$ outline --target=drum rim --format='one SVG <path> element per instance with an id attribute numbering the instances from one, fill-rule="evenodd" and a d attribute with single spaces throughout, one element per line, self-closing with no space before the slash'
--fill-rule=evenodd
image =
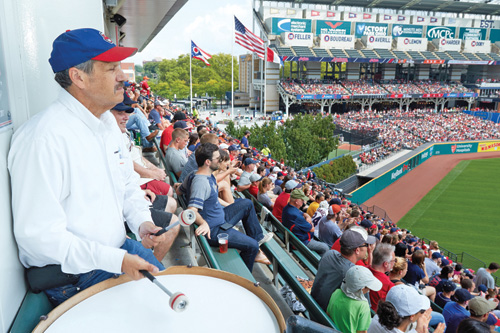
<path id="1" fill-rule="evenodd" d="M 278 306 L 267 292 L 258 284 L 256 284 L 238 275 L 228 272 L 210 268 L 194 266 L 195 267 L 181 266 L 172 266 L 156 274 L 154 276 L 171 275 L 197 275 L 218 278 L 235 284 L 246 289 L 255 295 L 263 301 L 273 313 L 279 326 L 280 332 L 284 332 L 286 328 L 285 320 Z M 128 276 L 124 274 L 116 278 L 111 278 L 86 289 L 78 293 L 61 304 L 48 313 L 45 320 L 41 320 L 32 332 L 37 333 L 44 332 L 62 315 L 81 302 L 104 290 L 132 281 L 132 279 Z"/>

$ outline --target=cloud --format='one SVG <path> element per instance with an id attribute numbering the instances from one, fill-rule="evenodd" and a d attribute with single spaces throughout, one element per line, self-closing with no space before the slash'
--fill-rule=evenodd
<path id="1" fill-rule="evenodd" d="M 214 1 L 194 0 L 187 3 L 158 34 L 143 51 L 134 56 L 130 60 L 136 63 L 142 63 L 143 60 L 151 60 L 158 57 L 162 58 L 171 59 L 190 52 L 190 40 L 193 40 L 200 48 L 211 54 L 222 53 L 231 53 L 233 45 L 234 21 L 234 15 L 251 30 L 252 28 L 252 9 L 251 0 L 240 0 L 236 1 L 224 0 Z M 235 43 L 234 48 L 234 54 L 238 55 L 246 52 L 246 50 Z"/>

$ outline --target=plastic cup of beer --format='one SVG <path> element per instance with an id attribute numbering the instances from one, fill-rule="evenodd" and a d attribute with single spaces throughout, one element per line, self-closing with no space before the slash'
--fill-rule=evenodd
<path id="1" fill-rule="evenodd" d="M 228 234 L 226 233 L 222 233 L 218 235 L 219 249 L 220 253 L 226 253 L 228 249 Z"/>

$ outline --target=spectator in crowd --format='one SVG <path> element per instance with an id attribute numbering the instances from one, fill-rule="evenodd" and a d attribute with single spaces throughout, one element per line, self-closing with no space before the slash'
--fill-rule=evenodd
<path id="1" fill-rule="evenodd" d="M 261 151 L 262 155 L 268 158 L 272 157 L 271 156 L 271 152 L 267 145 L 268 144 L 264 144 L 264 148 Z"/>
<path id="2" fill-rule="evenodd" d="M 407 260 L 401 257 L 395 257 L 395 262 L 391 271 L 389 275 L 391 282 L 395 284 L 393 285 L 405 284 L 405 283 L 401 281 L 406 274 L 407 272 L 408 263 Z"/>
<path id="3" fill-rule="evenodd" d="M 263 253 L 259 251 L 259 246 L 273 238 L 271 233 L 264 235 L 261 228 L 252 203 L 250 199 L 237 199 L 235 203 L 223 208 L 219 202 L 217 185 L 216 180 L 212 173 L 219 168 L 220 155 L 218 146 L 211 143 L 204 143 L 195 151 L 198 171 L 189 175 L 188 179 L 179 187 L 179 193 L 188 195 L 188 208 L 196 211 L 196 223 L 199 227 L 195 230 L 196 235 L 206 235 L 211 246 L 218 246 L 217 234 L 226 232 L 229 236 L 228 247 L 240 250 L 241 257 L 251 272 L 253 268 L 254 261 L 267 263 L 269 262 Z M 233 228 L 241 219 L 246 235 Z"/>
<path id="4" fill-rule="evenodd" d="M 163 110 L 162 103 L 158 101 L 157 100 L 154 104 L 154 109 L 152 109 L 149 115 L 149 120 L 161 130 L 163 131 L 169 125 L 168 121 L 162 118 L 162 113 L 164 112 Z"/>
<path id="5" fill-rule="evenodd" d="M 244 169 L 243 167 L 243 172 L 240 177 L 237 188 L 238 191 L 241 192 L 249 188 L 250 188 L 251 184 L 250 177 L 253 173 L 256 167 L 257 161 L 251 158 L 247 158 L 243 161 Z"/>
<path id="6" fill-rule="evenodd" d="M 251 183 L 251 185 L 248 190 L 250 194 L 257 198 L 259 189 L 259 185 L 262 178 L 261 176 L 255 173 L 254 173 L 252 174 L 251 174 L 249 179 Z"/>
<path id="7" fill-rule="evenodd" d="M 470 300 L 468 305 L 470 313 L 470 317 L 475 319 L 479 321 L 486 322 L 491 311 L 495 310 L 499 303 L 492 300 L 487 300 L 482 297 L 476 296 Z"/>
<path id="8" fill-rule="evenodd" d="M 298 185 L 297 181 L 292 180 L 289 180 L 289 181 L 285 183 L 285 189 L 276 199 L 273 208 L 272 214 L 281 222 L 282 222 L 282 214 L 283 208 L 287 205 L 290 198 L 290 194 L 294 188 L 295 189 Z"/>
<path id="9" fill-rule="evenodd" d="M 94 29 L 76 29 L 66 31 L 55 39 L 49 61 L 55 74 L 55 80 L 62 87 L 58 99 L 45 110 L 26 122 L 14 133 L 8 159 L 8 164 L 11 180 L 14 233 L 19 250 L 20 261 L 26 268 L 54 266 L 60 270 L 59 274 L 72 277 L 44 290 L 51 302 L 57 305 L 84 289 L 118 274 L 124 273 L 136 280 L 143 277 L 140 269 L 155 273 L 164 268 L 149 249 L 165 240 L 165 236 L 153 236 L 162 228 L 153 224 L 147 201 L 137 183 L 137 175 L 133 170 L 133 165 L 123 144 L 122 135 L 112 114 L 107 111 L 123 100 L 123 83 L 126 77 L 120 67 L 120 61 L 132 55 L 137 49 L 117 47 L 102 33 Z M 127 239 L 123 220 L 143 243 Z M 53 282 L 56 276 L 43 276 Z"/>
<path id="10" fill-rule="evenodd" d="M 475 284 L 472 279 L 466 277 L 461 280 L 460 285 L 462 289 L 465 289 L 471 293 L 471 295 L 476 296 L 479 294 L 474 294 L 473 292 L 475 288 Z"/>
<path id="11" fill-rule="evenodd" d="M 460 322 L 464 319 L 470 317 L 470 313 L 467 309 L 468 303 L 473 297 L 467 290 L 463 289 L 459 289 L 455 291 L 454 297 L 457 302 L 453 301 L 446 303 L 443 309 L 443 315 L 445 319 L 446 325 L 446 333 L 453 333 L 457 332 L 457 328 Z"/>
<path id="12" fill-rule="evenodd" d="M 178 177 L 181 175 L 182 171 L 188 160 L 186 154 L 185 149 L 189 140 L 189 133 L 185 130 L 181 128 L 176 128 L 172 134 L 172 140 L 169 145 L 166 151 L 165 158 L 172 172 Z M 177 121 L 176 125 L 180 123 Z"/>
<path id="13" fill-rule="evenodd" d="M 248 149 L 250 148 L 248 139 L 251 134 L 251 132 L 247 130 L 241 140 L 241 148 L 244 149 Z"/>
<path id="14" fill-rule="evenodd" d="M 496 289 L 495 283 L 493 278 L 491 274 L 495 273 L 499 270 L 500 266 L 498 263 L 493 262 L 492 261 L 487 268 L 479 268 L 476 274 L 474 281 L 476 285 L 476 290 L 475 290 L 477 293 L 477 286 L 483 284 L 488 288 L 491 289 Z"/>
<path id="15" fill-rule="evenodd" d="M 370 308 L 367 300 L 365 294 L 372 291 L 379 291 L 383 284 L 376 278 L 373 275 L 368 268 L 356 265 L 350 268 L 346 273 L 345 277 L 339 289 L 335 290 L 331 296 L 327 309 L 327 313 L 341 332 L 367 332 L 371 321 Z"/>
<path id="16" fill-rule="evenodd" d="M 188 145 L 188 150 L 190 153 L 194 152 L 199 142 L 199 137 L 197 133 L 190 133 Z"/>
<path id="17" fill-rule="evenodd" d="M 318 208 L 320 203 L 325 200 L 324 195 L 321 193 L 317 193 L 315 197 L 315 199 L 309 206 L 307 210 L 307 214 L 312 218 L 314 214 Z"/>
<path id="18" fill-rule="evenodd" d="M 181 121 L 185 121 L 187 118 L 185 114 L 181 111 L 176 111 L 174 115 L 173 119 L 170 125 L 164 129 L 162 133 L 160 142 L 160 146 L 163 152 L 165 152 L 170 143 L 172 139 L 172 134 L 174 130 L 174 126 L 176 122 Z"/>
<path id="19" fill-rule="evenodd" d="M 234 198 L 233 194 L 231 190 L 231 177 L 237 170 L 230 165 L 230 160 L 229 155 L 227 151 L 223 149 L 219 149 L 220 157 L 219 169 L 214 172 L 214 176 L 216 179 L 219 189 L 219 199 L 222 200 L 222 204 L 228 205 L 234 203 Z"/>
<path id="20" fill-rule="evenodd" d="M 340 222 L 342 225 L 337 224 L 337 217 L 341 209 L 339 205 L 331 205 L 328 209 L 328 215 L 322 217 L 318 224 L 319 233 L 318 234 L 318 238 L 328 246 L 330 249 L 336 241 L 342 236 L 342 231 L 344 228 L 344 222 Z"/>
<path id="21" fill-rule="evenodd" d="M 394 287 L 387 293 L 386 301 L 380 302 L 376 314 L 373 318 L 367 333 L 403 332 L 416 333 L 421 333 L 428 332 L 429 323 L 431 319 L 431 312 L 430 303 L 428 298 L 418 293 L 414 288 L 403 284 Z M 441 324 L 433 331 L 437 333 L 444 333 L 444 324 Z"/>
<path id="22" fill-rule="evenodd" d="M 181 184 L 184 180 L 190 173 L 195 172 L 198 168 L 196 161 L 195 154 L 191 154 L 188 159 L 187 163 L 186 163 L 178 180 Z M 206 143 L 211 143 L 217 145 L 219 144 L 219 141 L 216 135 L 212 133 L 207 133 L 200 138 L 200 142 L 201 144 Z M 219 180 L 222 179 L 221 177 Z"/>
<path id="23" fill-rule="evenodd" d="M 441 287 L 441 291 L 437 293 L 435 299 L 435 303 L 442 308 L 449 302 L 451 301 L 451 297 L 453 296 L 455 292 L 456 286 L 452 281 L 447 280 L 443 280 L 442 286 Z"/>
<path id="24" fill-rule="evenodd" d="M 406 282 L 419 288 L 421 287 L 421 283 L 425 285 L 429 282 L 429 278 L 426 272 L 424 258 L 425 258 L 425 254 L 423 250 L 418 250 L 413 253 L 411 262 L 408 262 L 408 269 L 407 273 L 404 278 Z M 434 287 L 427 286 L 423 286 L 424 291 L 426 296 L 428 296 L 433 302 L 435 297 L 436 291 Z"/>
<path id="25" fill-rule="evenodd" d="M 441 256 L 440 252 L 436 251 L 431 256 L 431 258 L 427 257 L 425 259 L 425 264 L 427 275 L 430 277 L 434 276 L 435 274 L 439 274 L 441 270 L 441 267 L 440 269 L 442 254 Z"/>
<path id="26" fill-rule="evenodd" d="M 473 318 L 467 318 L 463 320 L 462 320 L 458 326 L 457 331 L 457 332 L 464 333 L 490 333 L 491 329 L 489 325 L 485 322 L 479 321 Z"/>
<path id="27" fill-rule="evenodd" d="M 124 92 L 124 99 L 123 104 L 127 105 L 132 107 L 134 111 L 131 113 L 126 125 L 126 130 L 139 130 L 141 137 L 141 144 L 144 148 L 144 152 L 154 152 L 156 148 L 151 142 L 156 137 L 158 133 L 158 129 L 152 131 L 149 129 L 150 123 L 137 102 L 133 100 Z"/>
<path id="28" fill-rule="evenodd" d="M 388 292 L 395 285 L 386 274 L 391 271 L 394 265 L 395 261 L 394 246 L 387 244 L 379 243 L 375 248 L 373 252 L 372 264 L 369 268 L 372 273 L 382 284 L 381 289 L 377 291 L 371 290 L 370 293 L 370 300 L 371 308 L 376 312 L 379 302 L 385 300 Z"/>
<path id="29" fill-rule="evenodd" d="M 444 266 L 439 274 L 432 277 L 429 282 L 429 286 L 436 288 L 436 290 L 440 291 L 441 289 L 442 281 L 451 279 L 453 275 L 453 268 L 450 266 Z"/>
<path id="30" fill-rule="evenodd" d="M 267 193 L 271 190 L 272 186 L 272 182 L 269 178 L 265 177 L 261 180 L 261 181 L 259 185 L 259 192 L 257 198 L 258 201 L 270 211 L 272 211 L 274 206 L 274 200 L 270 199 Z"/>
<path id="31" fill-rule="evenodd" d="M 152 96 L 151 95 L 151 90 L 148 84 L 149 77 L 145 76 L 144 76 L 142 81 L 141 82 L 140 87 L 141 85 L 141 94 L 145 95 L 148 97 Z"/>
<path id="32" fill-rule="evenodd" d="M 356 226 L 344 231 L 340 239 L 341 249 L 340 253 L 335 250 L 328 251 L 320 260 L 317 273 L 312 287 L 311 294 L 318 304 L 326 311 L 331 294 L 339 288 L 343 280 L 348 269 L 356 264 L 360 260 L 366 258 L 368 245 L 376 243 L 376 238 L 368 235 L 364 229 Z"/>
<path id="33" fill-rule="evenodd" d="M 282 223 L 310 249 L 317 252 L 322 256 L 322 255 L 330 249 L 326 244 L 320 241 L 316 241 L 314 238 L 314 226 L 309 215 L 300 211 L 300 209 L 307 199 L 303 192 L 299 189 L 295 189 L 291 192 L 289 204 L 284 207 L 282 217 Z"/>

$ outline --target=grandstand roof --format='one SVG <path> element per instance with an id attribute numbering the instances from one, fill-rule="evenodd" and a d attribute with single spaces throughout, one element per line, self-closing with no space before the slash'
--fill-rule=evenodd
<path id="1" fill-rule="evenodd" d="M 461 1 L 439 0 L 276 0 L 277 2 L 288 3 L 300 3 L 322 5 L 345 6 L 360 7 L 369 9 L 374 8 L 401 10 L 410 10 L 436 12 L 465 13 L 468 14 L 491 15 L 500 15 L 500 4 L 495 4 L 490 1 L 484 2 L 471 2 Z"/>

